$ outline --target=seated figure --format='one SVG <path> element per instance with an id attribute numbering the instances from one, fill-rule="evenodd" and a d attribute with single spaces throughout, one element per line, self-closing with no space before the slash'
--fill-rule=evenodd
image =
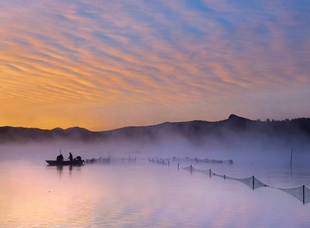
<path id="1" fill-rule="evenodd" d="M 63 155 L 61 154 L 57 156 L 57 162 L 62 162 L 63 160 Z"/>

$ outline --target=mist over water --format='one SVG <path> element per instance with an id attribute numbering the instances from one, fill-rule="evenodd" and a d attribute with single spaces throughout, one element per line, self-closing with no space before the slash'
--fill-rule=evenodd
<path id="1" fill-rule="evenodd" d="M 55 160 L 60 151 L 67 160 L 70 151 L 74 157 L 79 156 L 85 159 L 113 157 L 111 158 L 136 158 L 140 159 L 159 158 L 170 158 L 174 157 L 181 158 L 189 158 L 225 160 L 232 159 L 234 164 L 230 166 L 220 166 L 218 172 L 228 175 L 225 169 L 228 168 L 227 172 L 235 172 L 230 169 L 244 167 L 249 171 L 244 176 L 250 176 L 260 172 L 265 172 L 276 167 L 291 173 L 291 169 L 296 167 L 307 169 L 310 159 L 310 143 L 302 135 L 293 139 L 281 138 L 268 135 L 258 135 L 248 130 L 242 133 L 237 133 L 223 129 L 221 133 L 216 135 L 193 137 L 186 137 L 178 133 L 165 131 L 165 134 L 150 134 L 157 136 L 150 138 L 148 137 L 130 138 L 122 136 L 106 140 L 100 141 L 96 140 L 87 142 L 79 140 L 55 140 L 38 142 L 16 143 L 8 143 L 0 145 L 0 161 L 27 161 L 45 166 L 45 160 Z M 203 168 L 212 168 L 213 164 L 206 164 Z"/>
<path id="2" fill-rule="evenodd" d="M 0 145 L 0 156 L 1 160 L 14 159 L 26 159 L 35 160 L 45 158 L 53 158 L 61 152 L 66 154 L 70 151 L 83 156 L 84 157 L 95 157 L 112 155 L 119 156 L 126 156 L 131 154 L 136 156 L 145 157 L 152 157 L 156 156 L 161 157 L 171 157 L 173 156 L 184 157 L 188 156 L 193 157 L 206 157 L 218 159 L 223 159 L 234 158 L 237 160 L 242 160 L 246 159 L 254 161 L 275 158 L 274 161 L 286 159 L 290 156 L 291 148 L 298 157 L 307 156 L 307 151 L 300 151 L 296 152 L 296 149 L 288 147 L 280 147 L 258 148 L 243 145 L 238 148 L 235 148 L 230 146 L 217 144 L 205 145 L 193 145 L 182 139 L 177 139 L 171 140 L 167 139 L 156 143 L 147 144 L 124 142 L 96 143 L 82 143 L 78 142 L 74 143 L 70 142 L 31 143 L 19 144 L 4 144 Z"/>
<path id="3" fill-rule="evenodd" d="M 61 151 L 66 159 L 71 151 L 74 156 L 80 156 L 84 159 L 96 158 L 109 156 L 121 158 L 126 158 L 130 156 L 147 159 L 156 157 L 161 158 L 170 158 L 175 156 L 179 158 L 190 157 L 204 159 L 202 158 L 225 160 L 232 159 L 235 164 L 243 163 L 247 164 L 274 165 L 290 165 L 291 155 L 293 164 L 303 165 L 307 165 L 310 160 L 310 142 L 306 141 L 290 142 L 282 139 L 270 138 L 254 138 L 247 133 L 237 137 L 233 135 L 226 136 L 222 138 L 215 138 L 209 137 L 207 138 L 189 139 L 176 134 L 171 134 L 159 137 L 152 141 L 146 140 L 130 140 L 126 138 L 121 138 L 104 141 L 85 142 L 81 141 L 63 140 L 36 142 L 0 144 L 0 161 L 11 160 L 26 160 L 36 162 L 55 159 Z"/>
<path id="4" fill-rule="evenodd" d="M 292 147 L 291 142 L 277 141 L 271 139 L 257 140 L 249 140 L 232 137 L 228 139 L 223 137 L 223 141 L 211 138 L 195 140 L 172 134 L 152 141 L 120 139 L 102 142 L 60 141 L 27 143 L 21 144 L 13 143 L 0 145 L 1 190 L 0 203 L 0 225 L 6 227 L 24 226 L 29 227 L 34 225 L 42 227 L 191 227 L 251 227 L 255 224 L 261 226 L 305 226 L 310 223 L 308 216 L 310 211 L 310 204 L 306 204 L 277 188 L 298 188 L 303 185 L 310 187 L 309 148 L 308 144 Z M 66 160 L 71 152 L 75 156 L 80 156 L 84 159 L 111 157 L 110 163 L 86 164 L 80 167 L 59 167 L 47 166 L 45 160 L 55 159 L 61 150 Z M 221 175 L 238 179 L 254 176 L 265 184 L 273 187 L 254 189 L 238 181 L 230 179 L 222 179 Z M 225 160 L 232 159 L 234 163 L 207 163 L 185 159 L 189 158 Z M 169 165 L 148 162 L 148 158 L 161 159 L 169 159 Z M 209 176 L 209 170 L 221 176 Z M 293 151 L 293 162 L 290 166 L 291 150 Z M 197 171 L 190 172 L 187 168 L 191 166 Z M 175 156 L 176 160 L 171 159 Z"/>

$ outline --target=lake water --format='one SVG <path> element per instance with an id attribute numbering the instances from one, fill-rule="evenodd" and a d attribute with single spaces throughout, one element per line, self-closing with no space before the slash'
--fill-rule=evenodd
<path id="1" fill-rule="evenodd" d="M 47 166 L 44 160 L 10 159 L 0 162 L 0 227 L 310 227 L 310 203 L 304 203 L 297 198 L 279 189 L 299 187 L 303 185 L 310 187 L 310 170 L 308 166 L 302 165 L 294 166 L 292 170 L 286 165 L 263 165 L 259 163 L 245 163 L 221 164 L 197 163 L 181 161 L 179 170 L 176 162 L 171 161 L 169 166 L 150 163 L 147 159 L 138 158 L 135 162 L 131 161 L 113 160 L 108 164 L 87 164 L 81 167 L 57 167 Z M 254 190 L 251 185 L 247 185 L 237 180 L 210 175 L 208 169 L 217 174 L 235 178 L 245 178 L 253 175 L 262 182 L 270 187 L 261 187 Z M 182 169 L 193 164 L 194 171 Z M 198 170 L 206 170 L 205 173 Z"/>

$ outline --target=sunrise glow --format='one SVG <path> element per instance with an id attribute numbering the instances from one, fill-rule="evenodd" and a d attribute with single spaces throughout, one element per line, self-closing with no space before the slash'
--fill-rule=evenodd
<path id="1" fill-rule="evenodd" d="M 310 4 L 305 1 L 272 1 L 268 2 L 226 1 L 79 1 L 13 1 L 1 1 L 0 24 L 0 96 L 1 103 L 0 125 L 47 128 L 79 126 L 94 130 L 103 130 L 135 125 L 148 125 L 168 121 L 181 121 L 197 119 L 214 121 L 227 118 L 231 112 L 254 119 L 276 119 L 308 117 L 310 112 L 310 51 Z"/>

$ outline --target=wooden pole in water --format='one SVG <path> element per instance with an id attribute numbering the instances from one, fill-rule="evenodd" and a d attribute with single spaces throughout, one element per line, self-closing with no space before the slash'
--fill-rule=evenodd
<path id="1" fill-rule="evenodd" d="M 293 153 L 293 149 L 292 147 L 291 152 L 290 164 L 291 170 L 292 168 L 292 160 L 293 156 L 292 151 Z"/>
<path id="2" fill-rule="evenodd" d="M 303 185 L 303 204 L 305 204 L 305 185 Z"/>
<path id="3" fill-rule="evenodd" d="M 253 189 L 254 191 L 254 174 L 252 177 L 252 181 Z"/>

